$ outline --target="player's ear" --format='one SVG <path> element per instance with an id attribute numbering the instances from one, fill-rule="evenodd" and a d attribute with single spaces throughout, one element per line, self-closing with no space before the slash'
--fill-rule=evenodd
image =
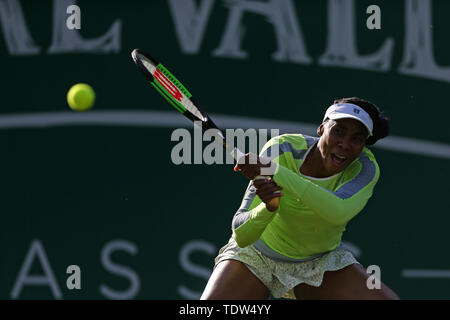
<path id="1" fill-rule="evenodd" d="M 317 129 L 317 133 L 319 136 L 323 136 L 322 135 L 324 131 L 324 127 L 325 123 L 322 123 Z"/>

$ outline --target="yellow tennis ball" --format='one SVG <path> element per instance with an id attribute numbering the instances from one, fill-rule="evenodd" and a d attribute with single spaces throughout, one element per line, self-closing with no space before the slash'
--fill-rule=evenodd
<path id="1" fill-rule="evenodd" d="M 87 84 L 83 83 L 78 83 L 71 87 L 67 94 L 67 101 L 71 109 L 77 111 L 86 111 L 90 109 L 94 105 L 95 99 L 95 93 L 91 86 Z"/>

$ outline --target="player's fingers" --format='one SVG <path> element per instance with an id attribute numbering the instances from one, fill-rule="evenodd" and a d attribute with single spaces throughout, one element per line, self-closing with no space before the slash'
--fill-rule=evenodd
<path id="1" fill-rule="evenodd" d="M 250 179 L 254 179 L 255 177 L 259 175 L 259 168 L 256 167 L 251 165 L 245 165 L 244 167 L 240 166 L 241 171 L 240 171 L 242 174 Z"/>
<path id="2" fill-rule="evenodd" d="M 277 193 L 275 194 L 270 194 L 263 197 L 260 197 L 261 201 L 265 203 L 269 203 L 272 199 L 282 197 L 285 195 L 281 193 Z"/>
<path id="3" fill-rule="evenodd" d="M 257 189 L 256 193 L 259 195 L 261 194 L 262 195 L 273 193 L 280 192 L 281 190 L 281 188 L 277 186 L 268 186 L 266 187 L 262 187 L 264 188 Z"/>
<path id="4" fill-rule="evenodd" d="M 256 189 L 260 189 L 263 190 L 274 187 L 279 188 L 280 191 L 283 188 L 275 183 L 269 180 L 264 180 L 266 181 L 260 180 L 254 180 L 254 182 L 253 183 Z"/>
<path id="5" fill-rule="evenodd" d="M 264 197 L 271 196 L 269 195 L 275 194 L 279 194 L 281 193 L 281 189 L 277 187 L 271 187 L 273 188 L 268 188 L 264 190 L 259 190 L 255 193 L 262 199 Z"/>
<path id="6" fill-rule="evenodd" d="M 264 176 L 264 177 L 261 178 L 257 177 L 258 179 L 254 178 L 256 179 L 253 180 L 255 187 L 259 187 L 260 185 L 269 184 L 277 185 L 277 183 L 272 179 L 274 178 Z"/>
<path id="7" fill-rule="evenodd" d="M 279 191 L 275 191 L 277 192 L 271 192 L 260 195 L 258 195 L 263 202 L 267 203 L 271 201 L 271 200 L 275 198 L 279 198 L 285 195 Z"/>
<path id="8" fill-rule="evenodd" d="M 257 189 L 264 185 L 268 184 L 272 184 L 271 183 L 268 179 L 263 178 L 265 179 L 254 179 L 253 182 L 254 185 Z"/>
<path id="9" fill-rule="evenodd" d="M 278 194 L 281 193 L 281 189 L 277 188 L 271 188 L 269 189 L 257 190 L 256 193 L 260 198 L 264 197 L 268 195 L 274 194 Z"/>

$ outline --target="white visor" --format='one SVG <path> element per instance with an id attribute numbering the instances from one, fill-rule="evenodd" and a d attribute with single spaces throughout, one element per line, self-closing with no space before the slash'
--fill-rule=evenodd
<path id="1" fill-rule="evenodd" d="M 358 106 L 354 104 L 346 103 L 340 103 L 338 104 L 334 104 L 328 108 L 325 114 L 323 121 L 324 121 L 328 118 L 332 120 L 342 119 L 347 118 L 351 118 L 360 121 L 367 129 L 369 133 L 369 136 L 372 136 L 373 124 L 372 120 L 369 115 L 365 110 Z"/>

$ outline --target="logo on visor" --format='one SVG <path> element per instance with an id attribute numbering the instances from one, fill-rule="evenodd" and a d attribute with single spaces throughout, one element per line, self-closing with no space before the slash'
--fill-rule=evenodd
<path id="1" fill-rule="evenodd" d="M 360 112 L 360 110 L 355 108 L 353 110 L 354 113 L 359 114 Z"/>

